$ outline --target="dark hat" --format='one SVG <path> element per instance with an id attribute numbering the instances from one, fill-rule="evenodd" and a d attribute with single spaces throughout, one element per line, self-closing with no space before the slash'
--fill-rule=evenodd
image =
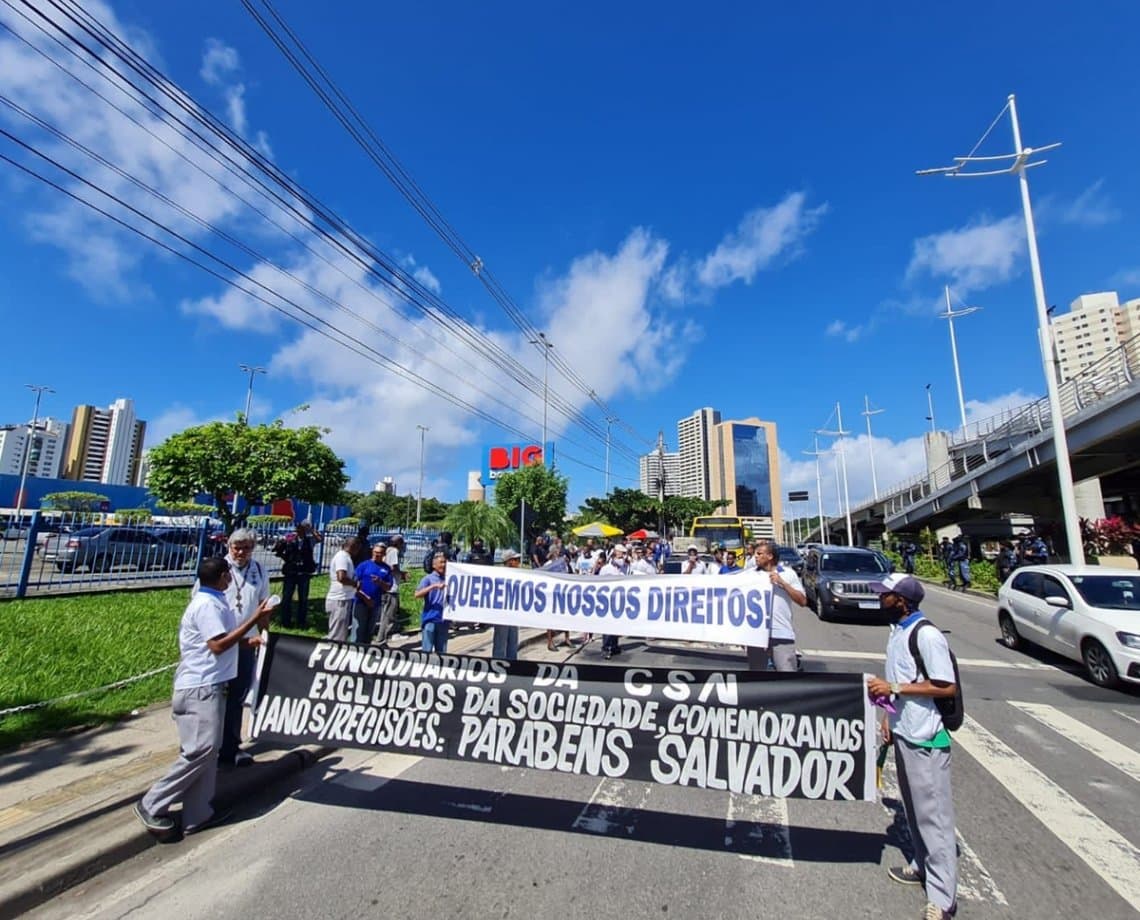
<path id="1" fill-rule="evenodd" d="M 914 577 L 899 573 L 892 573 L 879 582 L 871 582 L 867 585 L 872 591 L 878 594 L 894 593 L 904 598 L 912 604 L 917 605 L 923 601 L 925 594 L 922 584 Z"/>

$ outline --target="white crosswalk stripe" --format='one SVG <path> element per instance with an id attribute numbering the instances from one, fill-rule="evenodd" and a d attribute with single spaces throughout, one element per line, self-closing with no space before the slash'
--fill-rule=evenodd
<path id="1" fill-rule="evenodd" d="M 746 850 L 738 854 L 741 858 L 793 868 L 794 864 L 790 835 L 787 799 L 768 798 L 730 793 L 725 823 L 725 847 L 731 849 Z"/>
<path id="2" fill-rule="evenodd" d="M 599 834 L 623 833 L 627 836 L 632 835 L 636 825 L 636 815 L 631 813 L 643 808 L 653 787 L 644 783 L 636 783 L 607 778 L 599 782 L 589 800 L 571 825 L 576 829 Z"/>
<path id="3" fill-rule="evenodd" d="M 997 781 L 1058 839 L 1130 904 L 1140 904 L 1140 851 L 1118 832 L 1099 818 L 1060 786 L 968 715 L 954 737 L 958 745 Z"/>
<path id="4" fill-rule="evenodd" d="M 1134 780 L 1140 781 L 1140 753 L 1090 727 L 1085 723 L 1054 707 L 1038 703 L 1009 701 L 1011 705 L 1127 775 Z"/>

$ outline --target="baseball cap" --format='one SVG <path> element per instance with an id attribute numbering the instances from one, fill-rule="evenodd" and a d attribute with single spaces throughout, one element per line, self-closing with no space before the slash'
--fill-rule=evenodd
<path id="1" fill-rule="evenodd" d="M 625 546 L 621 545 L 616 545 L 613 550 L 613 554 L 622 554 L 622 555 L 626 554 L 626 550 Z"/>
<path id="2" fill-rule="evenodd" d="M 695 545 L 691 545 L 687 548 L 687 552 L 698 552 L 699 554 L 699 548 Z"/>
<path id="3" fill-rule="evenodd" d="M 507 549 L 502 555 L 502 562 L 505 563 L 520 558 L 520 553 L 511 549 Z"/>
<path id="4" fill-rule="evenodd" d="M 899 595 L 913 604 L 920 604 L 924 598 L 925 594 L 923 586 L 916 578 L 900 573 L 892 573 L 880 581 L 876 582 L 871 582 L 867 585 L 872 591 L 878 594 L 894 593 Z"/>

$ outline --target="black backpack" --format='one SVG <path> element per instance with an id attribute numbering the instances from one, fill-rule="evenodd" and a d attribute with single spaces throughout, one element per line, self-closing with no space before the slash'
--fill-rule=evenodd
<path id="1" fill-rule="evenodd" d="M 941 716 L 944 727 L 952 733 L 961 727 L 965 713 L 962 687 L 957 659 L 953 651 L 948 650 L 954 674 L 955 696 L 934 698 L 934 702 Z M 937 628 L 935 624 L 925 618 L 920 620 L 912 630 L 908 638 L 909 651 L 916 663 L 919 672 L 929 681 L 929 676 L 918 647 L 918 632 L 925 626 Z"/>

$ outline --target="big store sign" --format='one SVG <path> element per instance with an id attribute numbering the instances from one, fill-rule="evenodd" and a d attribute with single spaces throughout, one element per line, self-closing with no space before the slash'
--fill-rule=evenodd
<path id="1" fill-rule="evenodd" d="M 489 484 L 504 474 L 514 472 L 525 466 L 544 464 L 546 454 L 540 444 L 515 444 L 513 445 L 490 445 L 484 448 L 485 465 L 483 473 L 484 484 Z"/>

